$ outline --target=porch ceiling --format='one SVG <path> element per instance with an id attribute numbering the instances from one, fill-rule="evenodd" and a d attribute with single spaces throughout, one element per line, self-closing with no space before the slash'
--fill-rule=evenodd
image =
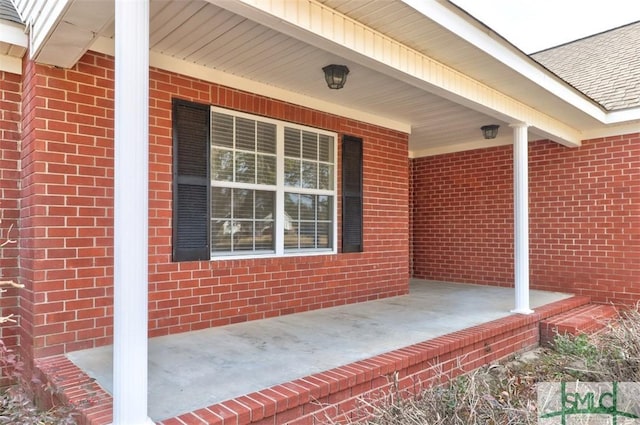
<path id="1" fill-rule="evenodd" d="M 150 21 L 150 50 L 156 57 L 189 67 L 197 67 L 228 75 L 240 81 L 254 82 L 287 93 L 310 100 L 306 106 L 313 106 L 313 101 L 323 105 L 322 110 L 332 110 L 326 105 L 336 105 L 337 115 L 343 108 L 381 119 L 369 122 L 397 123 L 396 128 L 410 129 L 410 155 L 418 156 L 511 143 L 510 119 L 499 111 L 444 95 L 441 90 L 429 90 L 428 84 L 418 84 L 411 78 L 398 78 L 398 72 L 340 48 L 331 49 L 309 38 L 292 36 L 297 29 L 290 23 L 272 16 L 261 19 L 261 13 L 241 13 L 250 6 L 224 0 L 197 0 L 187 1 L 151 0 Z M 454 72 L 458 71 L 491 89 L 495 88 L 507 101 L 527 107 L 532 111 L 545 111 L 541 123 L 547 118 L 568 134 L 581 135 L 586 130 L 603 125 L 590 115 L 552 94 L 490 54 L 401 1 L 317 0 L 323 5 L 343 16 L 368 26 L 419 53 L 445 64 Z M 89 9 L 84 1 L 69 0 L 69 6 L 48 41 L 47 57 L 59 57 L 65 47 L 63 29 L 80 28 L 85 14 L 91 14 L 90 25 L 81 31 L 83 37 L 91 36 L 86 48 L 110 53 L 106 47 L 114 37 L 113 2 L 108 0 L 94 1 Z M 330 62 L 347 65 L 351 71 L 345 89 L 328 90 L 321 69 Z M 476 29 L 486 33 L 534 69 L 537 64 L 477 21 Z M 479 127 L 493 123 L 501 125 L 499 137 L 492 141 L 482 140 Z M 553 138 L 553 133 L 531 126 L 528 139 Z M 582 96 L 573 89 L 568 90 L 582 102 Z M 447 6 L 455 14 L 465 15 L 463 11 Z M 100 19 L 90 10 L 98 8 Z"/>
<path id="2" fill-rule="evenodd" d="M 406 124 L 411 128 L 410 151 L 416 156 L 439 149 L 447 150 L 450 146 L 477 142 L 484 146 L 512 143 L 512 137 L 507 122 L 489 116 L 425 91 L 334 53 L 313 46 L 210 3 L 199 1 L 152 0 L 150 15 L 150 49 L 159 54 L 279 88 L 328 103 L 334 103 Z M 346 64 L 350 70 L 346 86 L 340 90 L 328 90 L 321 68 L 331 63 Z M 482 141 L 480 126 L 494 123 L 501 124 L 501 137 L 491 142 Z M 109 39 L 114 37 L 112 24 L 101 34 Z M 544 137 L 532 132 L 531 138 Z M 380 5 L 396 2 L 374 2 Z"/>

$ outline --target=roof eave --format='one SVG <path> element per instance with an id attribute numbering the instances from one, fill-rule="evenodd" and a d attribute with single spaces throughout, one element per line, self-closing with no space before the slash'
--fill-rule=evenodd
<path id="1" fill-rule="evenodd" d="M 525 122 L 545 134 L 551 134 L 551 140 L 569 146 L 579 146 L 582 139 L 580 130 L 478 81 L 408 46 L 404 45 L 380 32 L 313 0 L 301 0 L 293 3 L 285 10 L 277 4 L 247 0 L 228 1 L 224 0 L 206 0 L 232 12 L 301 40 L 324 50 L 339 51 L 341 55 L 384 74 L 457 103 L 506 122 L 517 123 Z M 447 16 L 452 17 L 454 13 L 438 2 L 427 2 Z M 472 27 L 471 23 L 458 18 L 458 25 Z"/>
<path id="2" fill-rule="evenodd" d="M 6 20 L 0 18 L 0 46 L 6 46 L 0 54 L 0 71 L 9 72 L 15 74 L 21 74 L 22 70 L 22 58 L 27 51 L 28 43 L 28 37 L 25 32 L 25 26 L 21 24 Z"/>
<path id="3" fill-rule="evenodd" d="M 421 0 L 400 0 L 418 12 L 437 22 L 446 29 L 493 58 L 534 83 L 542 89 L 585 114 L 604 124 L 607 124 L 607 114 L 600 105 L 566 82 L 527 55 L 490 28 L 451 2 L 425 2 Z"/>

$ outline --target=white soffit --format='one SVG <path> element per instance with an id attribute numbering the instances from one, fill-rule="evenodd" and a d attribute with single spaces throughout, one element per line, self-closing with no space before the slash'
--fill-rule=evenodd
<path id="1" fill-rule="evenodd" d="M 175 73 L 200 79 L 204 81 L 214 82 L 221 85 L 297 104 L 328 113 L 378 125 L 387 128 L 409 134 L 411 133 L 411 124 L 407 123 L 329 102 L 262 83 L 227 73 L 211 68 L 177 59 L 151 50 L 150 55 L 150 66 Z M 94 51 L 114 56 L 114 44 L 112 38 L 98 37 L 90 48 Z"/>
<path id="2" fill-rule="evenodd" d="M 211 3 L 327 51 L 338 51 L 342 56 L 392 77 L 477 111 L 510 123 L 525 122 L 553 140 L 568 146 L 579 146 L 583 137 L 581 132 L 550 116 L 532 108 L 506 95 L 380 33 L 336 11 L 313 0 L 298 0 L 294 2 L 283 0 L 206 0 Z"/>
<path id="3" fill-rule="evenodd" d="M 39 4 L 41 9 L 35 9 L 31 12 L 33 16 L 26 16 L 30 29 L 31 57 L 38 62 L 66 68 L 72 67 L 87 50 L 90 45 L 99 33 L 113 21 L 114 2 L 109 0 L 57 0 Z"/>

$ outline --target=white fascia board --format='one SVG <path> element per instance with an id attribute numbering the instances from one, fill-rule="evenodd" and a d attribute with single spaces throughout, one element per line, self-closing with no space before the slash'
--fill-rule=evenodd
<path id="1" fill-rule="evenodd" d="M 362 65 L 462 105 L 510 123 L 524 122 L 533 127 L 552 136 L 551 140 L 569 146 L 580 146 L 581 132 L 552 117 L 524 104 L 421 53 L 314 0 L 298 0 L 294 2 L 285 0 L 206 0 L 211 3 L 321 49 L 334 52 Z"/>
<path id="2" fill-rule="evenodd" d="M 629 134 L 640 133 L 640 120 L 634 122 L 623 124 L 611 126 L 603 127 L 595 129 L 585 131 L 585 136 L 584 140 L 589 140 L 599 138 L 610 137 L 624 135 Z"/>
<path id="3" fill-rule="evenodd" d="M 401 0 L 401 1 L 469 43 L 491 56 L 505 65 L 567 103 L 605 124 L 607 114 L 594 102 L 588 99 L 581 93 L 549 72 L 536 62 L 504 40 L 493 37 L 486 31 L 468 22 L 468 20 L 453 11 L 454 6 L 445 2 L 425 0 Z"/>
<path id="4" fill-rule="evenodd" d="M 178 59 L 150 50 L 150 66 L 160 69 L 218 84 L 243 91 L 257 94 L 310 108 L 335 115 L 353 119 L 408 134 L 412 133 L 410 123 L 393 120 L 386 117 L 367 113 L 362 111 L 289 91 L 273 86 L 240 77 L 214 69 Z M 89 49 L 103 54 L 114 55 L 114 47 L 113 40 L 99 36 Z"/>
<path id="5" fill-rule="evenodd" d="M 20 24 L 3 20 L 0 20 L 0 42 L 4 42 L 10 44 L 24 48 L 28 48 L 28 37 L 25 31 L 25 26 Z"/>
<path id="6" fill-rule="evenodd" d="M 616 124 L 640 120 L 640 107 L 636 107 L 638 108 L 633 108 L 621 110 L 613 111 L 607 113 L 607 117 L 606 124 Z"/>

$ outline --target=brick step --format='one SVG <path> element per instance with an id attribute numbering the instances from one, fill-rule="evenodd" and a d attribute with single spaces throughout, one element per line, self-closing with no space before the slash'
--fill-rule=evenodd
<path id="1" fill-rule="evenodd" d="M 615 306 L 599 304 L 587 304 L 548 318 L 540 322 L 540 345 L 546 345 L 551 344 L 557 334 L 564 335 L 575 335 L 593 333 L 605 327 L 608 322 L 618 316 L 618 312 Z"/>

